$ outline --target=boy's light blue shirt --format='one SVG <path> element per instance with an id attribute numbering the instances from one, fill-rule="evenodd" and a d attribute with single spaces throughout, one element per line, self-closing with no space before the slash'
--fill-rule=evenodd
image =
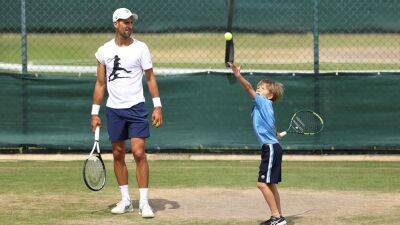
<path id="1" fill-rule="evenodd" d="M 276 136 L 275 125 L 274 112 L 273 110 L 272 101 L 261 95 L 257 93 L 255 97 L 255 101 L 252 112 L 251 117 L 252 115 L 253 127 L 258 139 L 261 145 L 266 144 L 272 144 L 279 143 Z"/>

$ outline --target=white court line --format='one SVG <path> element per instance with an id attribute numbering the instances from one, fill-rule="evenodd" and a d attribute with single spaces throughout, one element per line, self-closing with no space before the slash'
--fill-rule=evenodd
<path id="1" fill-rule="evenodd" d="M 95 74 L 96 70 L 96 66 L 83 66 L 61 65 L 36 65 L 28 63 L 28 68 L 27 68 L 30 73 L 35 72 L 53 72 L 76 73 L 91 73 Z M 199 69 L 185 68 L 161 68 L 155 67 L 154 70 L 155 74 L 164 75 L 189 74 L 187 73 L 215 73 L 213 72 L 220 73 L 227 73 L 232 71 L 229 69 L 217 69 L 203 68 Z M 313 73 L 309 70 L 242 70 L 242 72 L 257 73 Z M 0 62 L 0 69 L 3 70 L 17 71 L 17 72 L 22 70 L 21 64 L 16 64 Z"/>
<path id="2" fill-rule="evenodd" d="M 28 63 L 28 72 L 33 73 L 42 72 L 40 73 L 47 72 L 78 73 L 78 74 L 85 73 L 96 73 L 96 66 L 84 66 L 62 65 L 36 65 Z M 179 74 L 202 73 L 204 72 L 209 73 L 227 73 L 232 71 L 229 69 L 218 69 L 204 68 L 200 69 L 184 68 L 163 68 L 155 67 L 154 70 L 155 74 L 162 75 L 175 75 Z M 292 74 L 294 75 L 299 73 L 308 74 L 313 74 L 313 70 L 242 70 L 242 72 L 247 73 L 279 73 Z M 344 72 L 355 73 L 371 73 L 392 72 L 399 72 L 399 70 L 340 70 L 342 71 L 334 70 L 325 70 L 320 73 L 336 73 L 336 74 Z M 14 71 L 18 72 L 22 70 L 21 64 L 17 64 L 0 62 L 0 70 L 7 70 Z"/>

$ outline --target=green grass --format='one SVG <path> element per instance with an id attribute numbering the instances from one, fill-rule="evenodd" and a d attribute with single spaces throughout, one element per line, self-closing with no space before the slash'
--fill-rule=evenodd
<path id="1" fill-rule="evenodd" d="M 100 193 L 88 191 L 82 182 L 82 161 L 59 162 L 51 161 L 1 161 L 0 166 L 0 220 L 2 224 L 134 224 L 172 224 L 176 225 L 191 224 L 203 225 L 208 224 L 257 224 L 258 220 L 244 220 L 236 219 L 232 220 L 200 219 L 195 220 L 182 218 L 158 217 L 152 220 L 144 220 L 138 216 L 128 215 L 112 216 L 106 207 L 114 199 L 117 192 L 111 161 L 105 161 L 108 169 L 108 184 Z M 280 185 L 280 189 L 325 191 L 327 190 L 384 193 L 399 193 L 400 180 L 398 176 L 400 172 L 400 164 L 395 162 L 308 162 L 284 161 L 283 166 L 283 181 Z M 150 161 L 151 183 L 151 188 L 161 189 L 166 188 L 204 188 L 209 187 L 235 189 L 242 189 L 255 188 L 258 166 L 258 161 Z M 371 215 L 358 215 L 342 217 L 337 219 L 342 224 L 369 224 L 373 221 L 383 224 L 394 224 L 398 221 L 396 217 L 400 215 L 400 211 L 395 215 L 382 217 Z M 294 216 L 289 220 L 289 224 L 308 224 L 311 218 L 307 217 L 302 218 Z M 129 163 L 130 183 L 134 185 L 134 163 Z M 323 224 L 324 219 L 314 215 L 313 220 Z"/>
<path id="2" fill-rule="evenodd" d="M 302 162 L 288 161 L 283 163 L 283 177 L 282 188 L 329 190 L 390 192 L 399 191 L 400 181 L 397 176 L 400 172 L 400 164 L 396 162 Z M 151 175 L 151 186 L 159 188 L 176 188 L 209 187 L 254 188 L 258 170 L 258 162 L 254 161 L 150 161 Z M 66 162 L 40 161 L 20 161 L 16 162 L 0 162 L 0 178 L 2 182 L 0 193 L 22 193 L 31 192 L 39 194 L 44 193 L 73 193 L 77 191 L 81 191 L 83 187 L 81 177 L 82 162 L 78 161 Z M 107 160 L 106 165 L 108 169 L 109 186 L 115 186 L 111 162 Z M 133 167 L 129 173 L 134 174 Z M 135 183 L 133 179 L 130 183 Z"/>
<path id="3" fill-rule="evenodd" d="M 340 218 L 341 222 L 345 224 L 352 224 L 367 225 L 386 224 L 397 224 L 399 223 L 399 219 L 398 219 L 400 215 L 400 208 L 398 209 L 397 210 L 397 216 L 389 217 L 381 216 L 379 217 L 372 215 L 367 216 L 363 215 L 357 215 L 348 217 L 344 217 Z"/>
<path id="4" fill-rule="evenodd" d="M 398 44 L 400 40 L 400 35 L 396 34 L 322 34 L 320 38 L 320 70 L 400 70 L 400 49 Z M 236 61 L 249 69 L 278 70 L 312 70 L 313 54 L 312 34 L 244 34 L 235 35 L 235 43 Z M 135 34 L 136 38 L 146 42 L 150 47 L 155 67 L 223 69 L 224 63 L 225 41 L 222 34 L 204 33 L 177 33 L 175 34 Z M 98 47 L 113 37 L 113 33 L 103 33 L 99 34 L 28 34 L 28 61 L 35 65 L 74 65 L 79 66 L 96 65 L 94 54 Z M 20 63 L 20 34 L 2 33 L 0 37 L 0 54 L 1 62 L 14 63 Z"/>

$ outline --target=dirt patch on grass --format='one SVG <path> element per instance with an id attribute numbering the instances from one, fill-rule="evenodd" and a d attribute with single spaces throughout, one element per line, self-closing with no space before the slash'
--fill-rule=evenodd
<path id="1" fill-rule="evenodd" d="M 187 218 L 214 218 L 219 219 L 234 218 L 239 219 L 250 218 L 266 218 L 269 214 L 268 208 L 261 194 L 256 188 L 252 189 L 237 190 L 231 189 L 186 189 L 152 190 L 152 194 L 155 198 L 151 201 L 159 216 L 179 216 Z M 280 191 L 281 198 L 284 214 L 289 217 L 294 216 L 322 216 L 333 217 L 357 214 L 374 214 L 385 213 L 400 206 L 400 194 L 365 193 L 353 192 L 324 191 L 304 190 L 289 190 L 285 189 Z"/>
<path id="2" fill-rule="evenodd" d="M 269 210 L 260 193 L 257 189 L 238 189 L 206 188 L 192 189 L 187 188 L 183 189 L 151 189 L 151 204 L 156 212 L 157 220 L 170 220 L 176 218 L 180 220 L 198 220 L 202 221 L 219 220 L 254 221 L 255 224 L 269 217 Z M 288 218 L 289 224 L 306 224 L 315 219 L 322 221 L 326 224 L 346 224 L 342 219 L 356 215 L 362 218 L 370 215 L 383 217 L 400 215 L 400 193 L 341 192 L 336 191 L 295 190 L 284 189 L 280 191 L 284 215 Z M 114 190 L 96 193 L 81 192 L 74 194 L 25 195 L 4 194 L 0 200 L 0 213 L 9 215 L 22 214 L 28 216 L 27 214 L 49 213 L 53 211 L 71 213 L 71 215 L 80 214 L 100 214 L 98 223 L 108 217 L 109 210 L 118 199 L 120 195 Z M 120 219 L 134 218 L 139 217 L 137 207 L 137 195 L 133 194 L 135 210 L 131 215 L 125 215 Z M 68 216 L 64 216 L 62 223 L 69 223 Z M 70 222 L 78 223 L 79 219 L 74 216 Z"/>

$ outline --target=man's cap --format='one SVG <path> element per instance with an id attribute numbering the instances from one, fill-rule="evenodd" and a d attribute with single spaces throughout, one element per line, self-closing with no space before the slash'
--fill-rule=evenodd
<path id="1" fill-rule="evenodd" d="M 127 19 L 131 17 L 132 16 L 134 20 L 138 20 L 138 15 L 131 12 L 129 9 L 125 8 L 118 8 L 118 9 L 114 11 L 113 16 L 113 22 L 115 22 L 119 20 L 120 19 Z"/>

